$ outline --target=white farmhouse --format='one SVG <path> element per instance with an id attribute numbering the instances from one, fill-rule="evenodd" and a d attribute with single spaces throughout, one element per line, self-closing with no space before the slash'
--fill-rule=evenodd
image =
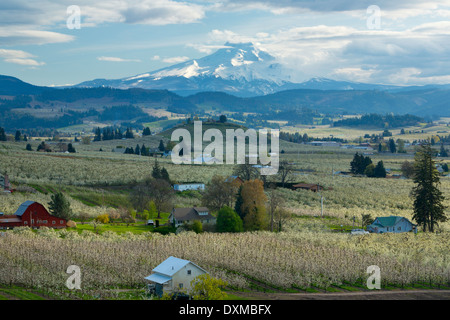
<path id="1" fill-rule="evenodd" d="M 160 298 L 164 293 L 171 294 L 179 292 L 183 292 L 189 294 L 191 290 L 191 281 L 200 275 L 207 274 L 208 272 L 192 262 L 171 256 L 152 270 L 152 274 L 145 278 L 148 282 L 148 286 L 149 292 L 158 295 Z"/>

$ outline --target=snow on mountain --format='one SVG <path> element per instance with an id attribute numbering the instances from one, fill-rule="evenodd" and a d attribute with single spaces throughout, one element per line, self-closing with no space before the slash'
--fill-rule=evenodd
<path id="1" fill-rule="evenodd" d="M 134 87 L 150 89 L 165 89 L 179 93 L 186 94 L 204 91 L 221 91 L 246 96 L 272 93 L 278 91 L 282 87 L 290 82 L 289 70 L 277 62 L 275 58 L 268 53 L 255 47 L 252 43 L 226 43 L 223 48 L 210 55 L 201 58 L 187 61 L 154 71 L 116 80 L 98 79 L 81 83 L 78 87 L 110 86 L 117 88 L 130 88 Z"/>
<path id="2" fill-rule="evenodd" d="M 106 86 L 123 89 L 131 88 L 160 89 L 169 90 L 181 95 L 188 95 L 208 91 L 215 91 L 224 92 L 238 96 L 244 97 L 264 95 L 291 89 L 340 90 L 398 90 L 397 86 L 390 86 L 343 81 L 339 81 L 317 77 L 302 83 L 292 83 L 291 70 L 281 64 L 271 55 L 267 52 L 258 48 L 251 43 L 226 43 L 223 47 L 210 55 L 197 59 L 190 60 L 154 71 L 120 79 L 112 80 L 98 79 L 81 83 L 76 87 L 91 87 Z"/>

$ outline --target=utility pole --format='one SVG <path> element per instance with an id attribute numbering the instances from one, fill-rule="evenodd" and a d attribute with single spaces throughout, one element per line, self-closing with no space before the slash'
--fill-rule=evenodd
<path id="1" fill-rule="evenodd" d="M 321 215 L 323 219 L 323 202 L 324 198 L 321 193 Z"/>

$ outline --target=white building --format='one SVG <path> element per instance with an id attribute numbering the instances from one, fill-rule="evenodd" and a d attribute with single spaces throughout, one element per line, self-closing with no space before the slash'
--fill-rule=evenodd
<path id="1" fill-rule="evenodd" d="M 193 183 L 175 184 L 174 185 L 174 190 L 177 191 L 196 190 L 204 190 L 205 188 L 205 184 L 201 183 L 191 182 Z"/>
<path id="2" fill-rule="evenodd" d="M 192 280 L 201 275 L 209 273 L 207 271 L 190 261 L 181 259 L 171 256 L 151 271 L 153 273 L 144 279 L 148 281 L 148 286 L 149 292 L 157 295 L 161 297 L 164 293 L 171 294 L 179 292 L 189 294 L 191 290 L 191 284 Z"/>

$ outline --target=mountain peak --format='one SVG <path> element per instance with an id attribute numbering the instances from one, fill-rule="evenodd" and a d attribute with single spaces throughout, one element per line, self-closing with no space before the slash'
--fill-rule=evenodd
<path id="1" fill-rule="evenodd" d="M 234 94 L 255 95 L 273 93 L 281 86 L 290 81 L 289 72 L 279 64 L 273 56 L 249 42 L 239 43 L 226 42 L 222 48 L 209 55 L 196 59 L 190 60 L 157 70 L 125 78 L 109 81 L 108 85 L 112 87 L 125 88 L 136 87 L 150 89 L 165 89 L 179 93 L 194 93 L 202 91 L 222 91 Z M 84 82 L 78 86 L 90 86 L 97 83 Z"/>

